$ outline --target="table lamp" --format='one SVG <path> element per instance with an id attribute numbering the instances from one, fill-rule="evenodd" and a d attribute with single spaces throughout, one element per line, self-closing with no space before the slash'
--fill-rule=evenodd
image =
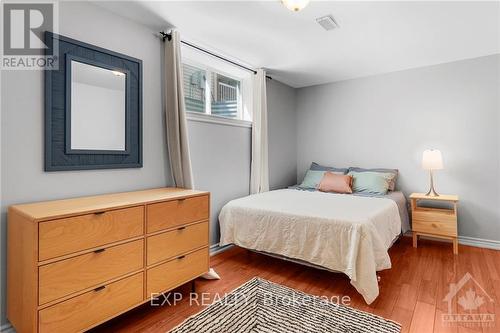
<path id="1" fill-rule="evenodd" d="M 433 176 L 433 171 L 443 169 L 443 164 L 442 155 L 439 150 L 430 149 L 423 152 L 422 165 L 422 169 L 429 170 L 430 176 L 430 188 L 426 195 L 429 196 L 439 196 L 439 194 L 435 191 L 434 187 Z"/>

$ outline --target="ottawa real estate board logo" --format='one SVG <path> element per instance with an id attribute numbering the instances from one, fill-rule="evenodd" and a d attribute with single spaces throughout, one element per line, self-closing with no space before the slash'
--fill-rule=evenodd
<path id="1" fill-rule="evenodd" d="M 447 303 L 447 312 L 442 314 L 442 322 L 443 326 L 481 327 L 486 327 L 490 328 L 495 327 L 495 301 L 485 290 L 481 284 L 468 272 L 456 283 L 449 284 L 449 291 L 444 297 L 443 302 Z"/>
<path id="2" fill-rule="evenodd" d="M 0 68 L 3 70 L 34 70 L 47 69 L 49 70 L 58 69 L 58 60 L 57 58 L 58 44 L 53 42 L 47 43 L 44 37 L 46 32 L 57 32 L 57 18 L 58 10 L 57 2 L 6 2 L 2 1 L 1 7 L 2 27 L 2 46 Z"/>

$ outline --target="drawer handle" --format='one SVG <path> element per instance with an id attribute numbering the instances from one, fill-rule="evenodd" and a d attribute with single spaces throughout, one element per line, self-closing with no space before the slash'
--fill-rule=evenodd
<path id="1" fill-rule="evenodd" d="M 107 211 L 101 211 L 97 212 L 94 212 L 95 215 L 101 215 L 105 213 Z"/>
<path id="2" fill-rule="evenodd" d="M 179 201 L 177 202 L 181 203 L 185 201 L 187 199 L 183 198 L 182 198 L 177 200 Z"/>
<path id="3" fill-rule="evenodd" d="M 100 253 L 105 251 L 105 248 L 100 248 L 102 249 L 98 249 L 92 252 L 96 253 Z"/>
<path id="4" fill-rule="evenodd" d="M 183 230 L 187 228 L 184 226 L 180 227 L 176 230 L 182 231 L 180 230 Z"/>
<path id="5" fill-rule="evenodd" d="M 176 258 L 179 260 L 180 260 L 186 257 L 184 256 L 186 255 L 182 255 Z"/>
<path id="6" fill-rule="evenodd" d="M 97 292 L 106 288 L 106 286 L 101 286 L 96 288 L 95 287 L 94 292 Z"/>

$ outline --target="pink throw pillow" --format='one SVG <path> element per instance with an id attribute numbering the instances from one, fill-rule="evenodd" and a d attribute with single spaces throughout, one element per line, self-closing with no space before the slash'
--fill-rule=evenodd
<path id="1" fill-rule="evenodd" d="M 318 187 L 318 190 L 324 192 L 330 192 L 350 194 L 352 193 L 352 176 L 348 175 L 340 175 L 332 172 L 326 171 Z"/>

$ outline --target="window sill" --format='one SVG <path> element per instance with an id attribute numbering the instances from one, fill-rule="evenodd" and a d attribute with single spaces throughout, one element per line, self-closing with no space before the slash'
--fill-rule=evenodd
<path id="1" fill-rule="evenodd" d="M 193 112 L 187 111 L 186 114 L 186 118 L 191 121 L 211 123 L 229 126 L 243 127 L 248 128 L 252 128 L 252 122 L 244 120 L 227 118 L 219 116 Z"/>

